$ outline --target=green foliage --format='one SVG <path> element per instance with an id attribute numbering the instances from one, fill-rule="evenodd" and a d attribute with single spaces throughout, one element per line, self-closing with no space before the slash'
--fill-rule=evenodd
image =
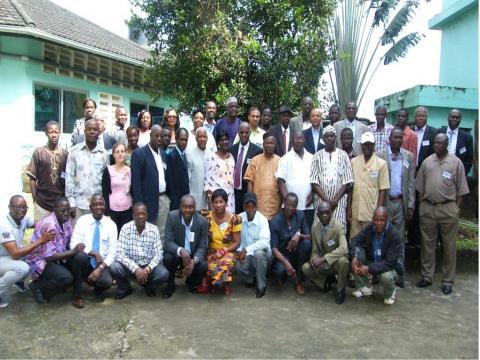
<path id="1" fill-rule="evenodd" d="M 132 0 L 132 5 L 140 10 L 143 16 L 133 16 L 131 22 L 144 32 L 153 49 L 147 75 L 157 89 L 152 95 L 158 98 L 163 95 L 174 96 L 180 103 L 180 107 L 184 110 L 203 105 L 206 100 L 213 99 L 222 105 L 228 96 L 236 95 L 241 106 L 254 105 L 269 105 L 276 110 L 281 104 L 298 105 L 305 94 L 317 99 L 319 80 L 326 63 L 327 19 L 333 11 L 333 0 L 323 1 L 301 0 L 153 0 Z"/>

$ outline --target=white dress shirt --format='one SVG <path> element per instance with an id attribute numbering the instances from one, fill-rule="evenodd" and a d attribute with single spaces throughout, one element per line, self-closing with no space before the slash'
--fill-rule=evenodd
<path id="1" fill-rule="evenodd" d="M 417 155 L 416 164 L 418 167 L 418 161 L 420 154 L 421 147 L 423 146 L 423 138 L 426 126 L 421 127 L 423 128 L 417 128 L 419 127 L 415 126 L 415 133 L 417 136 Z M 431 145 L 429 144 L 428 144 L 429 146 Z"/>
<path id="2" fill-rule="evenodd" d="M 243 212 L 239 215 L 242 219 L 241 243 L 238 251 L 246 250 L 246 256 L 253 255 L 256 250 L 266 249 L 270 250 L 270 235 L 269 224 L 267 218 L 257 210 L 253 219 L 250 223 L 247 217 L 247 213 Z"/>
<path id="3" fill-rule="evenodd" d="M 451 130 L 448 126 L 446 134 L 449 140 L 448 150 L 449 154 L 455 155 L 456 151 L 457 140 L 458 136 L 458 126 L 455 130 Z"/>
<path id="4" fill-rule="evenodd" d="M 235 160 L 235 168 L 240 156 L 242 147 L 243 147 L 243 156 L 242 163 L 240 169 L 240 173 L 246 160 L 246 155 L 249 148 L 250 141 L 249 143 L 248 141 L 246 145 L 242 145 L 241 142 L 239 145 L 237 157 Z M 242 190 L 243 181 L 243 177 L 241 173 L 240 176 L 240 185 L 237 189 L 236 187 L 237 190 Z"/>
<path id="5" fill-rule="evenodd" d="M 164 170 L 164 165 L 161 157 L 159 153 L 153 150 L 149 143 L 148 146 L 150 149 L 153 155 L 156 164 L 159 177 L 159 193 L 162 193 L 166 191 L 166 186 Z"/>

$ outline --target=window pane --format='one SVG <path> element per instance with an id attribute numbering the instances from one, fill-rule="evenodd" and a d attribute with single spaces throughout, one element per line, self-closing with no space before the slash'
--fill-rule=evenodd
<path id="1" fill-rule="evenodd" d="M 35 131 L 44 131 L 45 125 L 48 121 L 53 120 L 60 122 L 60 91 L 56 89 L 49 88 L 40 86 L 35 86 Z"/>
<path id="2" fill-rule="evenodd" d="M 86 97 L 86 94 L 73 92 L 69 91 L 64 91 L 63 108 L 63 132 L 72 133 L 73 129 L 76 119 L 83 118 L 83 110 L 82 105 L 83 101 Z"/>
<path id="3" fill-rule="evenodd" d="M 153 124 L 161 124 L 162 120 L 163 122 L 164 109 L 159 107 L 149 105 L 149 110 L 153 120 Z"/>
<path id="4" fill-rule="evenodd" d="M 146 104 L 130 103 L 130 124 L 136 126 L 139 112 L 142 110 L 147 108 Z"/>

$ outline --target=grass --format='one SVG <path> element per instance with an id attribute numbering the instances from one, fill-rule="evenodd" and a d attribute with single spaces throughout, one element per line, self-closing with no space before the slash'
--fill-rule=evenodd
<path id="1" fill-rule="evenodd" d="M 478 222 L 474 222 L 464 219 L 460 219 L 459 227 L 459 231 L 457 243 L 457 250 L 478 250 Z"/>

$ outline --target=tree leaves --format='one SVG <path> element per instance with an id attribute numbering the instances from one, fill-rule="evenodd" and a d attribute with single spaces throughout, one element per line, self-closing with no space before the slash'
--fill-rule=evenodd
<path id="1" fill-rule="evenodd" d="M 409 49 L 410 48 L 418 44 L 420 40 L 426 36 L 415 32 L 407 35 L 394 44 L 389 50 L 385 53 L 383 63 L 387 65 L 394 61 L 398 61 L 399 58 L 405 57 Z"/>

